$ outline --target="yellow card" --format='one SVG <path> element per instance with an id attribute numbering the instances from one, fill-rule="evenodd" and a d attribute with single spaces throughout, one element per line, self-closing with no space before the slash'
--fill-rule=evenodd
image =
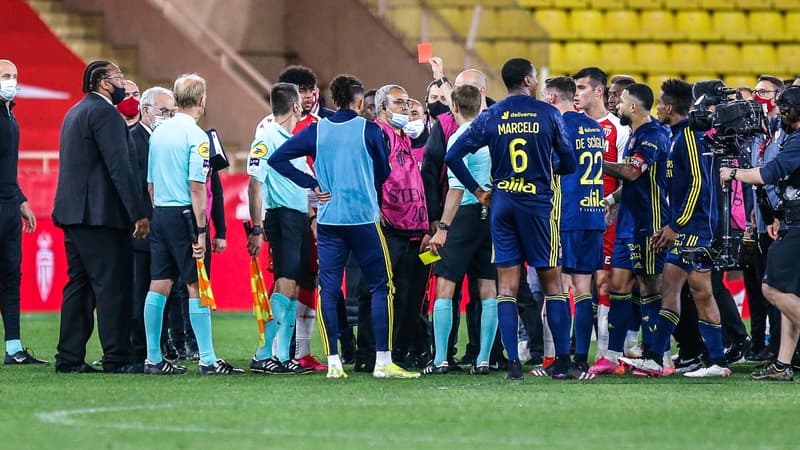
<path id="1" fill-rule="evenodd" d="M 420 260 L 422 261 L 424 265 L 429 265 L 440 260 L 441 260 L 441 256 L 433 253 L 430 249 L 427 251 L 420 254 L 419 255 Z"/>

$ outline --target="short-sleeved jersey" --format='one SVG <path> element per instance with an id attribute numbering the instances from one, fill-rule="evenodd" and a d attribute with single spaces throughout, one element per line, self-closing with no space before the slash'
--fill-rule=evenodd
<path id="1" fill-rule="evenodd" d="M 464 157 L 464 161 L 473 177 L 481 187 L 491 183 L 491 158 L 488 147 L 483 147 L 477 151 Z M 465 191 L 461 201 L 460 206 L 477 204 L 478 200 L 472 192 L 466 191 L 463 185 L 448 168 L 448 185 L 450 189 L 459 189 Z M 448 150 L 462 133 L 468 129 L 472 121 L 469 121 L 459 126 L 455 133 L 448 139 Z"/>
<path id="2" fill-rule="evenodd" d="M 621 124 L 618 117 L 609 112 L 608 114 L 597 121 L 602 128 L 604 133 L 607 145 L 604 150 L 603 159 L 608 162 L 618 162 L 622 160 L 626 142 L 630 136 L 630 128 Z M 619 186 L 619 180 L 613 177 L 604 175 L 603 192 L 604 196 L 611 195 Z"/>
<path id="3" fill-rule="evenodd" d="M 150 138 L 149 146 L 147 182 L 153 184 L 155 206 L 187 206 L 192 204 L 189 181 L 205 183 L 209 169 L 209 137 L 196 123 L 195 119 L 185 113 L 177 113 L 174 118 L 166 121 L 155 130 Z"/>
<path id="4" fill-rule="evenodd" d="M 642 173 L 635 181 L 623 183 L 622 192 L 622 197 L 619 214 L 624 218 L 624 214 L 630 214 L 633 237 L 652 235 L 668 223 L 669 217 L 669 209 L 666 198 L 667 190 L 666 166 L 670 143 L 667 133 L 657 121 L 651 120 L 636 129 L 628 141 L 625 151 L 623 162 L 632 165 Z M 620 230 L 620 223 L 618 223 L 618 238 Z M 627 221 L 624 225 L 628 227 Z"/>
<path id="5" fill-rule="evenodd" d="M 528 96 L 513 95 L 495 104 L 480 114 L 471 125 L 455 142 L 446 156 L 447 163 L 469 191 L 477 190 L 477 183 L 473 180 L 465 181 L 469 174 L 457 171 L 451 162 L 488 145 L 491 157 L 491 171 L 495 195 L 507 196 L 516 204 L 539 217 L 549 218 L 552 210 L 560 211 L 560 190 L 558 173 L 571 173 L 575 167 L 574 152 L 560 112 L 552 106 Z M 554 165 L 556 158 L 560 163 Z"/>
<path id="6" fill-rule="evenodd" d="M 291 134 L 275 122 L 268 122 L 261 129 L 257 137 L 252 143 L 248 159 L 247 173 L 254 179 L 262 183 L 262 195 L 263 206 L 265 210 L 281 207 L 289 208 L 304 213 L 308 212 L 308 196 L 307 189 L 300 187 L 276 171 L 271 169 L 266 160 L 286 141 L 290 138 Z M 291 160 L 292 165 L 303 172 L 310 173 L 305 156 Z"/>
<path id="7" fill-rule="evenodd" d="M 602 167 L 606 145 L 606 140 L 603 130 L 598 123 L 586 115 L 574 112 L 566 112 L 563 116 L 567 131 L 574 146 L 578 166 L 575 172 L 561 177 L 562 204 L 561 231 L 592 230 L 605 230 L 604 220 L 605 210 L 603 199 L 603 188 L 604 184 Z"/>
<path id="8" fill-rule="evenodd" d="M 695 132 L 688 128 L 688 119 L 677 124 L 673 128 L 672 143 L 667 163 L 666 175 L 669 181 L 669 193 L 671 217 L 670 227 L 677 233 L 695 236 L 706 239 L 711 239 L 715 230 L 717 217 L 716 206 L 716 189 L 713 173 L 713 155 L 706 149 L 702 132 Z"/>

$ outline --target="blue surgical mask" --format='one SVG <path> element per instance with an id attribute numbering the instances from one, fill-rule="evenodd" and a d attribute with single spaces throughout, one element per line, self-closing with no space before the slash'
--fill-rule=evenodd
<path id="1" fill-rule="evenodd" d="M 160 116 L 156 116 L 151 126 L 151 130 L 153 131 L 159 126 L 165 122 L 168 118 Z"/>
<path id="2" fill-rule="evenodd" d="M 11 102 L 15 97 L 17 93 L 17 79 L 1 80 L 0 83 L 0 99 Z"/>
<path id="3" fill-rule="evenodd" d="M 392 112 L 392 116 L 389 120 L 390 123 L 396 127 L 402 129 L 408 124 L 409 120 L 409 116 L 406 114 L 401 114 Z"/>

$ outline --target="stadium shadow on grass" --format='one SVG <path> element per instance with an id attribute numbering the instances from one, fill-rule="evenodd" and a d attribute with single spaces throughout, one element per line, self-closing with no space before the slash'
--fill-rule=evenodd
<path id="1" fill-rule="evenodd" d="M 305 376 L 200 377 L 195 374 L 196 364 L 189 363 L 189 374 L 166 377 L 137 375 L 55 374 L 52 361 L 58 334 L 58 315 L 23 315 L 22 330 L 24 342 L 51 363 L 45 367 L 0 367 L 0 430 L 8 447 L 16 449 L 71 448 L 132 449 L 153 446 L 161 448 L 379 448 L 533 448 L 547 445 L 562 448 L 789 448 L 796 439 L 796 406 L 800 400 L 800 392 L 795 384 L 761 384 L 747 379 L 753 365 L 736 365 L 730 379 L 690 380 L 675 376 L 658 379 L 619 377 L 581 383 L 528 377 L 522 382 L 504 381 L 500 371 L 483 377 L 454 374 L 410 380 L 377 380 L 349 369 L 349 379 L 329 380 L 321 373 Z M 255 323 L 249 314 L 215 313 L 214 334 L 218 355 L 240 367 L 246 367 L 258 341 Z M 91 340 L 87 362 L 100 356 L 99 342 Z"/>

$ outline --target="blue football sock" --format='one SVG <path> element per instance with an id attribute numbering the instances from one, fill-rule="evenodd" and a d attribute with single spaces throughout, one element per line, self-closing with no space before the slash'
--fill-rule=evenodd
<path id="1" fill-rule="evenodd" d="M 371 301 L 371 310 L 372 324 L 375 341 L 375 348 L 376 352 L 383 352 L 391 350 L 391 341 L 393 314 L 394 310 L 393 303 L 393 288 L 390 290 L 388 285 L 375 290 L 372 294 Z"/>
<path id="2" fill-rule="evenodd" d="M 574 331 L 576 347 L 575 352 L 576 356 L 588 356 L 594 319 L 593 306 L 590 294 L 583 294 L 574 297 L 575 305 Z"/>
<path id="3" fill-rule="evenodd" d="M 481 300 L 482 311 L 481 312 L 480 339 L 480 350 L 476 360 L 476 364 L 483 362 L 489 362 L 490 354 L 498 328 L 498 305 L 496 297 Z"/>
<path id="4" fill-rule="evenodd" d="M 666 309 L 661 309 L 658 314 L 655 324 L 655 330 L 653 334 L 650 350 L 648 354 L 652 353 L 652 358 L 656 358 L 662 356 L 670 347 L 670 342 L 671 336 L 675 329 L 679 321 L 679 314 L 673 311 Z M 660 363 L 660 359 L 654 359 Z"/>
<path id="5" fill-rule="evenodd" d="M 5 341 L 6 347 L 6 353 L 9 355 L 13 355 L 23 350 L 20 338 Z"/>
<path id="6" fill-rule="evenodd" d="M 200 306 L 200 298 L 189 298 L 189 310 L 190 320 L 197 342 L 201 362 L 207 365 L 215 363 L 217 359 L 214 349 L 213 344 L 211 320 L 210 307 L 206 306 Z"/>
<path id="7" fill-rule="evenodd" d="M 144 314 L 143 318 L 145 327 L 147 354 L 147 360 L 156 365 L 162 361 L 161 346 L 161 339 L 163 319 L 163 314 L 167 297 L 155 292 L 149 291 L 146 296 L 144 308 Z"/>
<path id="8" fill-rule="evenodd" d="M 649 350 L 654 343 L 653 338 L 657 325 L 657 320 L 662 303 L 662 297 L 661 293 L 641 298 L 641 314 L 642 336 L 643 346 Z M 654 347 L 654 351 L 658 349 L 658 347 Z"/>
<path id="9" fill-rule="evenodd" d="M 281 312 L 281 316 L 276 316 L 278 319 L 277 323 L 278 327 L 277 333 L 275 337 L 276 343 L 276 356 L 282 363 L 289 359 L 289 348 L 294 331 L 296 318 L 296 312 L 297 302 L 280 293 L 273 293 L 272 298 L 274 303 L 278 304 Z"/>
<path id="10" fill-rule="evenodd" d="M 515 297 L 498 295 L 497 299 L 498 305 L 498 321 L 501 339 L 506 351 L 509 360 L 519 360 L 518 347 L 518 319 L 517 302 Z"/>
<path id="11" fill-rule="evenodd" d="M 631 294 L 631 317 L 630 321 L 628 325 L 628 330 L 638 332 L 642 324 L 643 317 L 642 304 L 642 299 L 637 291 Z"/>
<path id="12" fill-rule="evenodd" d="M 433 311 L 434 342 L 435 346 L 434 365 L 441 365 L 447 358 L 449 336 L 452 328 L 453 318 L 453 303 L 451 299 L 440 298 L 435 300 Z"/>
<path id="13" fill-rule="evenodd" d="M 571 331 L 571 319 L 568 294 L 558 294 L 554 295 L 545 296 L 545 305 L 548 324 L 552 333 L 556 356 L 569 356 L 570 339 Z"/>
<path id="14" fill-rule="evenodd" d="M 709 357 L 712 362 L 716 362 L 722 360 L 724 361 L 724 353 L 722 336 L 721 325 L 719 324 L 711 323 L 700 319 L 698 322 L 700 334 L 709 353 Z"/>
<path id="15" fill-rule="evenodd" d="M 624 343 L 632 313 L 631 300 L 631 294 L 625 294 L 610 292 L 610 306 L 608 314 L 609 341 L 609 345 L 608 349 L 615 352 L 622 353 L 624 349 Z"/>

